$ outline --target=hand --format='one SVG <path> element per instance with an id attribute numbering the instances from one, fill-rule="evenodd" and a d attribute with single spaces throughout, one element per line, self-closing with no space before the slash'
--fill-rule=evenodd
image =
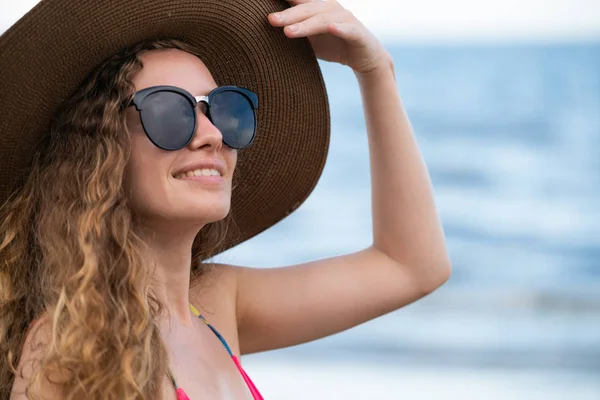
<path id="1" fill-rule="evenodd" d="M 318 59 L 335 62 L 351 67 L 355 73 L 367 73 L 382 67 L 387 67 L 392 64 L 391 57 L 378 40 L 352 13 L 344 8 L 335 0 L 286 0 L 293 6 L 281 12 L 269 14 L 268 19 L 273 26 L 284 27 L 284 34 L 290 38 L 307 37 Z"/>

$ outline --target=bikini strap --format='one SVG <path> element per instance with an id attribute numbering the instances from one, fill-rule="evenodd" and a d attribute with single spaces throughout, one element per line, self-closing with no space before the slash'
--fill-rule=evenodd
<path id="1" fill-rule="evenodd" d="M 212 326 L 196 308 L 190 303 L 190 307 L 191 311 L 203 321 L 211 330 L 217 337 L 223 345 L 227 351 L 231 358 L 232 356 L 233 358 L 233 354 L 231 350 L 223 336 L 217 331 L 217 329 Z"/>
<path id="2" fill-rule="evenodd" d="M 175 388 L 176 389 L 178 389 L 178 386 L 175 379 L 174 375 L 171 370 L 169 366 L 167 372 L 169 377 Z"/>
<path id="3" fill-rule="evenodd" d="M 170 368 L 168 368 L 168 375 L 171 380 L 176 391 L 177 400 L 190 400 L 189 396 L 185 393 L 184 389 L 179 387 L 178 386 L 175 380 L 174 374 L 172 372 Z"/>

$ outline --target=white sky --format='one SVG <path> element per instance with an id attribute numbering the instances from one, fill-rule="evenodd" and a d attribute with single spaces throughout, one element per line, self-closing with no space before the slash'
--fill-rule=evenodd
<path id="1" fill-rule="evenodd" d="M 461 40 L 473 41 L 488 40 L 540 40 L 544 41 L 585 40 L 600 40 L 600 0 L 410 0 L 338 0 L 380 37 L 408 40 L 446 41 Z M 37 0 L 0 0 L 0 33 L 6 29 L 37 3 Z"/>

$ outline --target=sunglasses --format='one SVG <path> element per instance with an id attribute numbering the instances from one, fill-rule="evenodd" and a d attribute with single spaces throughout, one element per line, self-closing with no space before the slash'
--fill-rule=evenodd
<path id="1" fill-rule="evenodd" d="M 162 149 L 170 151 L 178 150 L 188 145 L 191 141 L 194 135 L 197 119 L 195 110 L 198 103 L 205 103 L 206 107 L 202 112 L 221 133 L 224 143 L 228 146 L 235 149 L 242 149 L 249 146 L 255 138 L 257 126 L 256 117 L 256 111 L 258 107 L 258 95 L 250 90 L 235 86 L 222 86 L 214 89 L 206 96 L 194 96 L 184 89 L 173 86 L 153 86 L 136 92 L 130 106 L 134 104 L 139 113 L 144 131 L 153 144 Z"/>

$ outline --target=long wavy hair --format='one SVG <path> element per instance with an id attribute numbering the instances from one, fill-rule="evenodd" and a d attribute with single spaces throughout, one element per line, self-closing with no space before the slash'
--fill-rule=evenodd
<path id="1" fill-rule="evenodd" d="M 68 376 L 58 383 L 65 399 L 154 399 L 160 391 L 167 372 L 168 356 L 157 325 L 157 317 L 166 310 L 153 292 L 152 271 L 142 261 L 147 248 L 136 232 L 139 220 L 130 206 L 127 183 L 130 140 L 125 121 L 124 105 L 132 99 L 135 89 L 131 78 L 143 67 L 139 53 L 145 50 L 176 48 L 201 57 L 195 49 L 177 39 L 147 41 L 125 48 L 99 65 L 72 96 L 65 102 L 53 120 L 50 130 L 34 155 L 29 175 L 23 179 L 23 185 L 0 208 L 0 400 L 9 398 L 20 358 L 29 326 L 45 315 L 51 323 L 51 337 L 43 358 L 27 386 L 28 397 L 41 376 Z M 232 221 L 230 212 L 226 219 L 205 226 L 195 239 L 192 251 L 192 282 L 212 265 L 202 261 L 219 252 Z"/>

